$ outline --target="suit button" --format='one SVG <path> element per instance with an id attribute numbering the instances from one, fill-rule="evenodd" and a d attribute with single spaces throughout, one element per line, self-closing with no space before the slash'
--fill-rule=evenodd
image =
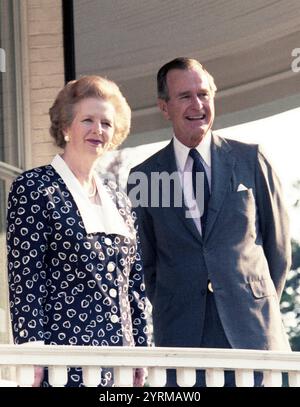
<path id="1" fill-rule="evenodd" d="M 208 281 L 208 290 L 212 293 L 214 291 L 213 288 L 211 281 Z"/>
<path id="2" fill-rule="evenodd" d="M 201 291 L 201 295 L 204 296 L 206 293 L 206 289 L 202 289 Z"/>

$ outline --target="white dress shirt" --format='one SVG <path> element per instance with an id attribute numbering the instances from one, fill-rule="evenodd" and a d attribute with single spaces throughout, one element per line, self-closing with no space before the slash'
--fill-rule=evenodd
<path id="1" fill-rule="evenodd" d="M 200 234 L 202 235 L 199 209 L 196 204 L 193 193 L 192 175 L 193 159 L 189 155 L 190 148 L 182 144 L 174 135 L 173 142 L 175 155 L 177 167 L 182 188 L 184 192 L 184 196 L 185 204 L 189 210 L 190 215 L 193 219 Z M 202 163 L 205 169 L 210 190 L 211 192 L 211 133 L 209 131 L 199 145 L 195 148 L 200 154 Z"/>

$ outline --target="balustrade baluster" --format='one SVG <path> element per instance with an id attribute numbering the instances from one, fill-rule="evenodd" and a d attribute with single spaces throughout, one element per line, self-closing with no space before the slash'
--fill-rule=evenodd
<path id="1" fill-rule="evenodd" d="M 254 385 L 254 374 L 253 370 L 236 369 L 235 374 L 235 378 L 236 386 L 239 387 L 253 387 Z"/>
<path id="2" fill-rule="evenodd" d="M 114 382 L 116 387 L 132 387 L 133 385 L 133 371 L 132 367 L 115 367 L 114 370 Z"/>
<path id="3" fill-rule="evenodd" d="M 165 386 L 166 382 L 166 370 L 165 368 L 157 367 L 152 367 L 148 369 L 148 381 L 151 387 L 161 387 Z"/>
<path id="4" fill-rule="evenodd" d="M 19 386 L 24 387 L 31 387 L 34 381 L 34 366 L 24 365 L 18 365 L 16 369 L 16 380 Z"/>
<path id="5" fill-rule="evenodd" d="M 82 368 L 83 380 L 85 386 L 90 387 L 96 387 L 100 384 L 101 376 L 101 368 L 97 366 L 86 366 Z"/>
<path id="6" fill-rule="evenodd" d="M 300 387 L 300 372 L 296 372 L 292 371 L 294 372 L 289 372 L 288 374 L 289 386 L 292 387 Z"/>
<path id="7" fill-rule="evenodd" d="M 176 371 L 177 384 L 181 387 L 192 387 L 196 382 L 196 372 L 194 368 L 177 368 Z"/>
<path id="8" fill-rule="evenodd" d="M 49 366 L 48 369 L 48 376 L 50 385 L 54 387 L 64 387 L 66 384 L 68 380 L 67 367 L 65 366 Z"/>
<path id="9" fill-rule="evenodd" d="M 281 387 L 282 385 L 282 373 L 279 371 L 265 370 L 263 373 L 264 379 L 263 377 L 263 381 L 264 387 Z"/>
<path id="10" fill-rule="evenodd" d="M 206 386 L 209 387 L 220 387 L 224 386 L 224 371 L 223 369 L 219 369 L 209 368 L 207 369 L 206 370 Z"/>

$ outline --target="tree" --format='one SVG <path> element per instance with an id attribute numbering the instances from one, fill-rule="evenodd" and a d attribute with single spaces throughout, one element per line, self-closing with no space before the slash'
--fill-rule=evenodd
<path id="1" fill-rule="evenodd" d="M 295 351 L 300 351 L 300 246 L 298 241 L 292 239 L 292 265 L 283 294 L 281 301 L 281 309 L 283 316 L 284 323 L 286 327 L 289 337 L 292 349 Z M 293 186 L 298 193 L 300 190 L 300 179 Z M 293 205 L 295 209 L 300 207 L 300 199 L 298 197 Z"/>

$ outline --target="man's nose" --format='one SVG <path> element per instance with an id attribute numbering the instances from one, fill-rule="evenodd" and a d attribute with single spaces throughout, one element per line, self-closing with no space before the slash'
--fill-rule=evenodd
<path id="1" fill-rule="evenodd" d="M 202 108 L 203 106 L 203 101 L 200 96 L 196 95 L 192 98 L 192 103 L 195 108 Z"/>

